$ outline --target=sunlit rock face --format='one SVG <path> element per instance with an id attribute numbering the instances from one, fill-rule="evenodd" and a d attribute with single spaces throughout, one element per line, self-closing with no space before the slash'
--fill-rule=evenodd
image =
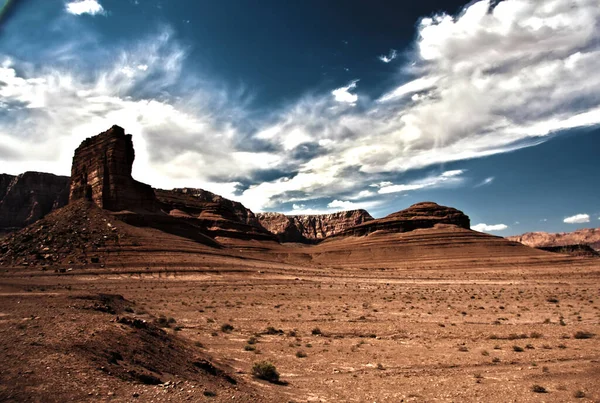
<path id="1" fill-rule="evenodd" d="M 260 213 L 256 214 L 259 221 L 262 226 L 272 233 L 277 236 L 280 242 L 315 242 L 330 236 L 338 234 L 350 228 L 368 221 L 373 220 L 369 213 L 364 210 L 352 210 L 329 214 L 315 215 L 303 215 L 289 216 L 279 213 Z"/>

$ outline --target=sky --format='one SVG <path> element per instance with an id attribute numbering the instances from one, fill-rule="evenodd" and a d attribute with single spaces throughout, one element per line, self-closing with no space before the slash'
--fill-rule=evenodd
<path id="1" fill-rule="evenodd" d="M 238 201 L 254 211 L 277 211 L 289 214 L 312 214 L 362 208 L 378 218 L 425 200 L 458 208 L 470 216 L 473 229 L 503 236 L 533 231 L 571 231 L 579 228 L 600 227 L 600 189 L 598 185 L 600 133 L 600 0 L 482 0 L 478 1 L 312 0 L 0 0 L 0 172 L 14 174 L 35 170 L 69 176 L 73 150 L 84 140 L 117 124 L 133 135 L 136 157 L 132 176 L 157 188 L 199 187 Z"/>

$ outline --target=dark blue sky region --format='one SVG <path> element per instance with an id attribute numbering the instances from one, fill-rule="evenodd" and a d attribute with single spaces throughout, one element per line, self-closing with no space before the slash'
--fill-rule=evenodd
<path id="1" fill-rule="evenodd" d="M 117 123 L 133 134 L 137 157 L 134 172 L 136 178 L 161 188 L 198 186 L 240 201 L 251 209 L 299 214 L 365 208 L 376 216 L 385 215 L 426 199 L 453 206 L 470 214 L 474 228 L 503 236 L 537 230 L 566 231 L 600 224 L 600 192 L 597 187 L 600 110 L 600 11 L 596 0 L 533 2 L 527 0 L 481 1 L 294 1 L 24 0 L 0 2 L 0 171 L 15 174 L 31 169 L 68 175 L 72 152 L 80 141 Z"/>

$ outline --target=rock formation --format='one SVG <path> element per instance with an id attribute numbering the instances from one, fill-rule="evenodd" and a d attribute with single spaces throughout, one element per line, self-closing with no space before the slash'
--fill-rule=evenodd
<path id="1" fill-rule="evenodd" d="M 132 167 L 135 156 L 131 135 L 126 135 L 123 128 L 115 125 L 107 131 L 85 140 L 75 151 L 73 159 L 69 200 L 71 202 L 81 199 L 91 200 L 98 206 L 104 209 L 115 211 L 126 210 L 136 210 L 157 211 L 157 204 L 153 189 L 148 185 L 135 181 L 131 175 Z"/>
<path id="2" fill-rule="evenodd" d="M 14 176 L 0 173 L 0 230 L 6 231 L 11 229 L 24 227 L 40 219 L 51 211 L 67 204 L 69 188 L 69 178 L 64 176 L 57 176 L 52 174 L 36 172 L 26 172 L 20 175 Z"/>
<path id="3" fill-rule="evenodd" d="M 357 225 L 373 220 L 369 213 L 364 210 L 352 210 L 329 214 L 315 215 L 303 215 L 287 216 L 283 214 L 270 212 L 256 214 L 258 220 L 262 226 L 272 233 L 277 236 L 280 242 L 315 242 L 342 232 Z"/>
<path id="4" fill-rule="evenodd" d="M 369 234 L 373 232 L 383 230 L 395 232 L 406 232 L 424 228 L 431 228 L 439 224 L 449 224 L 468 229 L 470 228 L 470 221 L 469 217 L 460 211 L 454 208 L 439 205 L 432 202 L 423 202 L 412 205 L 408 208 L 389 215 L 383 218 L 369 221 L 347 229 L 335 235 L 338 236 L 360 236 Z"/>
<path id="5" fill-rule="evenodd" d="M 206 190 L 193 188 L 177 188 L 170 190 L 155 189 L 156 196 L 161 205 L 162 210 L 174 216 L 192 216 L 198 218 L 213 218 L 216 216 L 244 223 L 249 225 L 258 226 L 260 225 L 254 213 L 238 202 L 227 199 Z"/>
<path id="6" fill-rule="evenodd" d="M 538 232 L 531 232 L 520 235 L 507 237 L 508 240 L 519 242 L 528 246 L 535 247 L 552 247 L 574 245 L 588 245 L 598 251 L 600 251 L 600 228 L 589 228 L 585 229 L 581 229 L 571 232 L 556 233 Z"/>
<path id="7" fill-rule="evenodd" d="M 161 210 L 172 217 L 193 222 L 205 233 L 213 237 L 220 236 L 230 238 L 275 240 L 274 236 L 260 225 L 255 214 L 240 203 L 222 197 L 206 190 L 190 188 L 182 188 L 180 189 L 164 190 L 156 189 L 155 193 Z"/>

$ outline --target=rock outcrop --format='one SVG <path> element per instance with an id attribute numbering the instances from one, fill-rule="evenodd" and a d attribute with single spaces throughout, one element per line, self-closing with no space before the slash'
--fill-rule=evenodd
<path id="1" fill-rule="evenodd" d="M 261 226 L 255 214 L 240 203 L 222 197 L 206 190 L 190 188 L 178 188 L 170 190 L 155 189 L 155 192 L 160 209 L 172 217 L 196 223 L 204 232 L 213 237 L 222 237 L 244 239 L 259 239 L 276 240 L 273 235 Z"/>
<path id="2" fill-rule="evenodd" d="M 270 232 L 277 236 L 280 242 L 295 242 L 312 243 L 340 233 L 357 225 L 373 220 L 369 213 L 364 210 L 349 210 L 330 214 L 314 215 L 297 215 L 287 216 L 283 214 L 270 212 L 264 213 L 258 213 L 256 216 L 261 225 Z"/>
<path id="3" fill-rule="evenodd" d="M 432 228 L 439 224 L 449 224 L 466 229 L 470 229 L 470 221 L 469 217 L 459 210 L 451 207 L 441 206 L 432 202 L 423 202 L 412 205 L 408 208 L 389 215 L 383 218 L 369 221 L 347 229 L 334 236 L 358 236 L 367 235 L 376 231 L 409 232 L 417 229 L 428 228 Z"/>
<path id="4" fill-rule="evenodd" d="M 93 201 L 98 207 L 108 210 L 116 211 L 125 210 L 137 210 L 154 211 L 158 209 L 154 191 L 151 186 L 139 182 L 133 179 L 131 175 L 132 167 L 135 156 L 131 135 L 125 133 L 123 128 L 115 125 L 107 131 L 85 140 L 75 151 L 73 159 L 69 200 L 71 202 L 82 199 Z"/>
<path id="5" fill-rule="evenodd" d="M 42 218 L 50 212 L 67 204 L 69 192 L 69 177 L 37 172 L 26 172 L 17 176 L 0 174 L 0 230 L 6 231 L 18 228 L 22 228 Z"/>
<path id="6" fill-rule="evenodd" d="M 575 245 L 587 245 L 600 252 L 600 228 L 588 228 L 586 229 L 581 229 L 571 232 L 556 233 L 538 232 L 531 232 L 520 235 L 507 237 L 511 241 L 519 242 L 528 246 L 535 247 L 553 247 Z"/>

